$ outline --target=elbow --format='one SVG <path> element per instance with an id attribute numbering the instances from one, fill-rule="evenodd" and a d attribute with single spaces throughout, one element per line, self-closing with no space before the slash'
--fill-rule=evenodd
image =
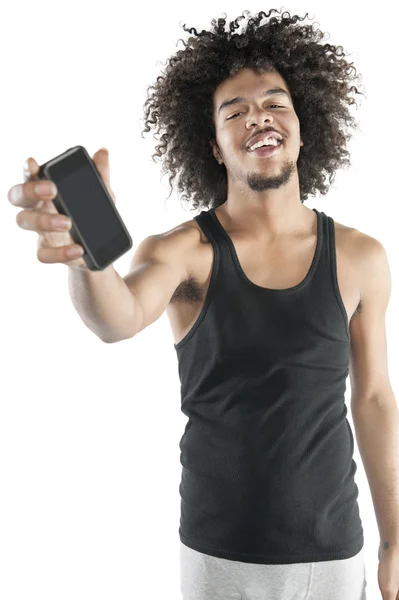
<path id="1" fill-rule="evenodd" d="M 117 338 L 108 338 L 100 337 L 99 335 L 99 339 L 104 343 L 109 344 L 113 344 L 118 342 L 121 341 L 121 338 L 115 339 Z"/>
<path id="2" fill-rule="evenodd" d="M 135 336 L 134 335 L 130 335 L 128 336 L 121 337 L 115 338 L 110 338 L 100 337 L 100 340 L 105 343 L 108 344 L 112 344 L 130 339 L 131 339 Z"/>

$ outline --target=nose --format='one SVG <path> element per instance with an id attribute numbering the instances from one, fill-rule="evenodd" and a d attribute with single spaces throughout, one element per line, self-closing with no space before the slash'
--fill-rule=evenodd
<path id="1" fill-rule="evenodd" d="M 254 123 L 259 125 L 262 126 L 262 124 L 266 123 L 267 121 L 272 122 L 273 119 L 271 118 L 269 114 L 267 114 L 263 116 L 264 117 L 260 116 L 256 117 L 255 115 L 251 117 L 247 120 L 246 125 L 247 128 L 251 128 Z"/>

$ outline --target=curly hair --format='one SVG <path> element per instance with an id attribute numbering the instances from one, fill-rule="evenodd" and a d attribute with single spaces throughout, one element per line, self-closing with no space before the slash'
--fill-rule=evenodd
<path id="1" fill-rule="evenodd" d="M 193 209 L 216 208 L 227 200 L 227 168 L 215 159 L 210 142 L 217 140 L 213 112 L 213 96 L 216 89 L 223 81 L 245 67 L 260 71 L 279 73 L 287 83 L 299 121 L 304 144 L 298 157 L 297 166 L 300 183 L 300 199 L 302 203 L 311 195 L 326 194 L 330 187 L 324 182 L 328 173 L 330 185 L 334 180 L 336 169 L 350 165 L 346 143 L 352 136 L 346 132 L 345 125 L 358 129 L 358 124 L 350 114 L 347 106 L 356 101 L 348 95 L 352 92 L 363 93 L 349 83 L 362 76 L 356 75 L 356 68 L 345 60 L 342 46 L 318 43 L 325 35 L 311 25 L 295 25 L 301 19 L 286 12 L 261 24 L 263 18 L 278 10 L 271 9 L 269 13 L 261 12 L 249 20 L 242 33 L 234 33 L 244 15 L 229 23 L 229 31 L 225 31 L 226 19 L 212 20 L 213 30 L 183 29 L 196 35 L 189 38 L 184 50 L 180 50 L 169 59 L 166 69 L 147 90 L 154 90 L 145 103 L 145 128 L 141 133 L 150 131 L 152 125 L 162 132 L 161 141 L 152 157 L 158 158 L 165 154 L 163 173 L 169 173 L 169 184 L 172 192 L 172 182 L 179 171 L 178 191 L 185 192 L 181 198 L 192 205 Z"/>

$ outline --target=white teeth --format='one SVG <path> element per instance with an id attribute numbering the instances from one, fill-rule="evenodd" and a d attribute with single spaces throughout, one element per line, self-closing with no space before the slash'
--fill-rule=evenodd
<path id="1" fill-rule="evenodd" d="M 249 148 L 249 151 L 253 151 L 254 149 L 259 148 L 263 146 L 269 146 L 271 145 L 276 146 L 281 142 L 275 138 L 267 138 L 264 140 L 262 140 L 253 145 Z"/>

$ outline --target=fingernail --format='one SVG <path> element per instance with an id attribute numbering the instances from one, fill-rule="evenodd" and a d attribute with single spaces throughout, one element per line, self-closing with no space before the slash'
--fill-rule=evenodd
<path id="1" fill-rule="evenodd" d="M 28 175 L 30 173 L 29 162 L 30 161 L 26 160 L 23 165 L 24 172 L 25 170 Z"/>
<path id="2" fill-rule="evenodd" d="M 20 198 L 20 185 L 17 185 L 12 187 L 9 193 L 9 198 L 11 203 L 15 205 L 19 202 Z"/>
<path id="3" fill-rule="evenodd" d="M 74 246 L 72 247 L 67 249 L 66 251 L 66 255 L 70 257 L 76 258 L 82 256 L 84 253 L 84 249 L 80 246 Z"/>

